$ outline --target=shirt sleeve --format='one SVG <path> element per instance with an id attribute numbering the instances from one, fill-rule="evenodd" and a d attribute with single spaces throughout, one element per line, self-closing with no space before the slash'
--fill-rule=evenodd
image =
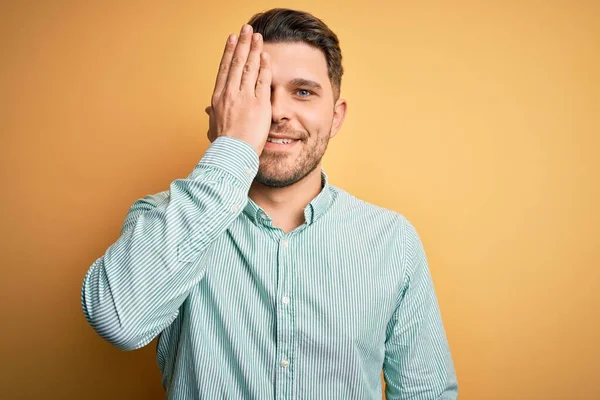
<path id="1" fill-rule="evenodd" d="M 386 384 L 386 400 L 410 400 L 456 399 L 458 395 L 458 385 L 452 359 L 423 245 L 415 229 L 406 219 L 402 218 L 398 245 L 396 249 L 397 261 L 404 266 L 404 277 L 395 311 L 388 325 L 386 337 L 383 371 Z"/>
<path id="2" fill-rule="evenodd" d="M 149 343 L 177 317 L 179 308 L 192 288 L 203 278 L 206 268 L 203 259 L 209 247 L 241 213 L 248 200 L 248 190 L 258 170 L 259 160 L 256 151 L 244 141 L 228 137 L 219 137 L 209 147 L 199 162 L 187 178 L 173 181 L 168 191 L 139 199 L 131 207 L 126 216 L 119 238 L 91 266 L 85 275 L 81 291 L 81 305 L 86 320 L 99 335 L 122 350 L 133 350 L 144 346 Z"/>

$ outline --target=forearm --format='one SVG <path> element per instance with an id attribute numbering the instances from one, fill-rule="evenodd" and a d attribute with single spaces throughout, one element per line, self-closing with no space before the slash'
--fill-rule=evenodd
<path id="1" fill-rule="evenodd" d="M 258 159 L 255 152 L 249 146 L 233 139 L 214 142 L 188 179 L 175 180 L 170 186 L 169 195 L 149 196 L 138 201 L 131 207 L 118 240 L 109 247 L 105 254 L 94 262 L 85 276 L 81 293 L 82 306 L 85 317 L 98 334 L 119 348 L 132 350 L 146 345 L 177 317 L 178 310 L 190 291 L 204 277 L 205 267 L 204 258 L 210 246 L 239 215 L 247 201 L 248 189 L 258 167 Z"/>

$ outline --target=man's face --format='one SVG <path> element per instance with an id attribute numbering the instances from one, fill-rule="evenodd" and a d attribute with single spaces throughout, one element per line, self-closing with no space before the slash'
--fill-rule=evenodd
<path id="1" fill-rule="evenodd" d="M 271 90 L 272 118 L 270 136 L 260 157 L 259 171 L 255 179 L 266 186 L 275 187 L 286 187 L 304 178 L 319 166 L 328 144 L 329 139 L 337 133 L 345 114 L 345 103 L 342 99 L 335 104 L 333 90 L 329 79 L 325 55 L 319 50 L 301 42 L 292 43 L 264 43 L 264 50 L 270 57 L 272 68 L 272 86 Z M 271 135 L 298 139 L 290 144 L 280 144 L 271 142 Z"/>

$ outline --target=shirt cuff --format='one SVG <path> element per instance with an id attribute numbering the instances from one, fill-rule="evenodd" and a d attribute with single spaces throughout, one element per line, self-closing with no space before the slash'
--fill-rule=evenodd
<path id="1" fill-rule="evenodd" d="M 190 176 L 192 180 L 203 167 L 212 167 L 228 173 L 233 176 L 245 187 L 249 188 L 258 171 L 259 163 L 259 158 L 254 148 L 249 144 L 243 140 L 231 137 L 221 136 L 214 140 L 208 148 L 200 161 Z"/>

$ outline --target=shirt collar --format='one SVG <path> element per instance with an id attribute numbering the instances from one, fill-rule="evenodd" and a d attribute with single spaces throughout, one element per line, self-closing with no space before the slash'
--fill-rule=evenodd
<path id="1" fill-rule="evenodd" d="M 330 206 L 332 198 L 328 177 L 324 169 L 321 169 L 321 191 L 304 209 L 304 214 L 307 225 L 310 225 L 323 216 Z M 243 212 L 256 224 L 263 224 L 268 226 L 272 226 L 272 220 L 263 209 L 250 198 L 248 196 L 248 201 Z"/>

